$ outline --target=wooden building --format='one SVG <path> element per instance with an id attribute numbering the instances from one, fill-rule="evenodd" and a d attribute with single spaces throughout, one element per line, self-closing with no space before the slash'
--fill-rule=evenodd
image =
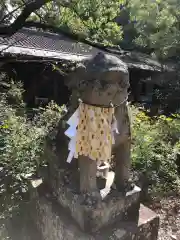
<path id="1" fill-rule="evenodd" d="M 0 71 L 8 74 L 9 78 L 22 81 L 24 84 L 25 92 L 24 97 L 26 102 L 31 106 L 38 104 L 41 100 L 46 103 L 51 100 L 55 100 L 60 105 L 67 102 L 70 94 L 64 83 L 66 78 L 62 72 L 68 72 L 68 66 L 70 66 L 84 60 L 90 56 L 102 50 L 74 40 L 62 34 L 46 32 L 39 29 L 24 28 L 19 31 L 10 37 L 4 36 L 0 36 Z M 169 72 L 173 71 L 173 67 L 166 66 L 162 66 L 158 61 L 152 60 L 149 56 L 135 52 L 121 51 L 115 51 L 108 50 L 108 53 L 114 54 L 124 61 L 128 65 L 130 76 L 130 82 L 131 88 L 130 101 L 139 102 L 151 102 L 152 100 L 153 90 L 159 85 L 158 80 L 164 71 Z M 61 71 L 57 70 L 56 65 Z"/>

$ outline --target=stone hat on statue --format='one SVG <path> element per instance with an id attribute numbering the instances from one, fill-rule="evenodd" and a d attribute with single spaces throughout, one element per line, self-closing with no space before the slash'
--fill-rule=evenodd
<path id="1" fill-rule="evenodd" d="M 85 65 L 84 63 L 87 73 L 88 73 L 103 72 L 115 71 L 125 73 L 123 74 L 128 74 L 128 68 L 126 64 L 121 60 L 117 57 L 113 55 L 102 53 L 104 52 L 99 52 L 97 55 L 92 57 L 87 60 L 86 59 Z"/>
<path id="2" fill-rule="evenodd" d="M 104 52 L 100 52 L 93 56 L 92 56 L 85 60 L 85 61 L 78 64 L 75 71 L 69 76 L 69 87 L 71 87 L 75 86 L 77 82 L 86 81 L 86 83 L 88 82 L 92 84 L 99 79 L 106 84 L 114 84 L 115 82 L 120 83 L 126 88 L 129 87 L 129 74 L 127 65 L 119 58 L 116 56 L 110 54 L 102 53 Z M 116 77 L 112 76 L 112 74 L 116 74 Z M 108 78 L 108 81 L 106 81 L 106 78 Z"/>

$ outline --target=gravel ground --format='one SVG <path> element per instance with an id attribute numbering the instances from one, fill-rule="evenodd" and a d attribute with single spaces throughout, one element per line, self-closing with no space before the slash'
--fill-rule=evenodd
<path id="1" fill-rule="evenodd" d="M 160 218 L 160 223 L 159 236 L 158 240 L 180 240 L 180 197 L 165 197 L 167 198 L 163 198 L 160 200 L 155 200 L 150 206 L 150 208 L 154 210 L 159 216 Z"/>

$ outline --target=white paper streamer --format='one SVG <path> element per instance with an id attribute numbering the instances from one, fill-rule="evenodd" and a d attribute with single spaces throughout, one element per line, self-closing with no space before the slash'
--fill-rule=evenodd
<path id="1" fill-rule="evenodd" d="M 115 117 L 114 116 L 114 120 L 112 124 L 112 131 L 116 133 L 117 134 L 119 134 L 117 123 L 117 121 Z"/>
<path id="2" fill-rule="evenodd" d="M 117 125 L 117 121 L 115 117 L 114 118 L 112 125 L 112 144 L 114 145 L 115 144 L 115 140 L 114 133 L 119 134 L 118 128 Z"/>
<path id="3" fill-rule="evenodd" d="M 67 122 L 68 125 L 77 127 L 77 126 L 79 122 L 79 107 L 69 119 Z"/>
<path id="4" fill-rule="evenodd" d="M 65 135 L 71 139 L 76 135 L 77 129 L 76 131 L 76 126 L 71 125 L 65 132 Z"/>
<path id="5" fill-rule="evenodd" d="M 67 159 L 67 163 L 71 163 L 72 160 L 74 156 L 74 152 L 70 151 Z"/>
<path id="6" fill-rule="evenodd" d="M 68 145 L 68 150 L 70 151 L 68 156 L 67 161 L 69 163 L 71 163 L 72 159 L 75 157 L 76 145 L 76 140 L 77 128 L 79 121 L 79 109 L 77 109 L 74 113 L 69 119 L 67 122 L 67 123 L 70 127 L 65 131 L 65 135 L 70 138 L 70 141 Z"/>

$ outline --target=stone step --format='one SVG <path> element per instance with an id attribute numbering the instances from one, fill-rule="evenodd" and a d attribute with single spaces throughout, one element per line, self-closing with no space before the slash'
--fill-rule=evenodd
<path id="1" fill-rule="evenodd" d="M 40 197 L 38 200 L 34 201 L 35 205 L 32 205 L 31 212 L 33 219 L 41 233 L 44 240 L 107 240 L 155 240 L 157 239 L 159 222 L 159 218 L 156 214 L 146 207 L 142 205 L 140 206 L 138 222 L 119 221 L 104 228 L 94 233 L 89 234 L 84 231 L 82 231 L 74 219 L 70 216 L 69 212 L 57 203 L 57 201 L 51 197 Z"/>

